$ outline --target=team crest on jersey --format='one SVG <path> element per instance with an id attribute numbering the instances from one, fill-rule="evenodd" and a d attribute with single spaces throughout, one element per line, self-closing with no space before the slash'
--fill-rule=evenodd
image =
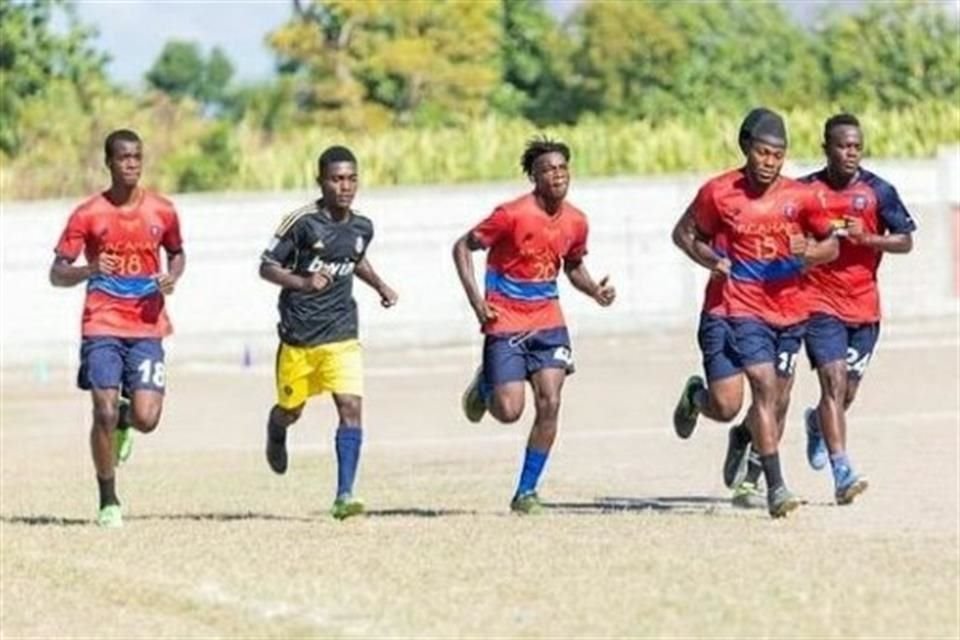
<path id="1" fill-rule="evenodd" d="M 785 205 L 784 204 L 783 213 L 786 218 L 790 220 L 794 220 L 797 215 L 797 208 L 793 203 L 789 203 Z"/>
<path id="2" fill-rule="evenodd" d="M 855 212 L 862 213 L 867 207 L 867 200 L 866 196 L 857 194 L 853 196 L 852 201 L 852 208 Z"/>
<path id="3" fill-rule="evenodd" d="M 161 232 L 161 230 L 159 226 L 155 225 L 151 225 L 150 228 L 150 232 L 152 236 L 156 237 L 160 236 Z"/>
<path id="4" fill-rule="evenodd" d="M 362 254 L 364 247 L 364 241 L 362 237 L 357 237 L 355 245 L 355 250 L 357 254 Z"/>

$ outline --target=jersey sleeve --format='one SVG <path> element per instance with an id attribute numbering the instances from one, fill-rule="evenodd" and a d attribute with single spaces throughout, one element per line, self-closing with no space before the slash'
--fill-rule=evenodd
<path id="1" fill-rule="evenodd" d="M 701 187 L 689 208 L 693 215 L 696 228 L 699 233 L 707 237 L 714 237 L 718 232 L 720 227 L 721 219 L 714 197 L 714 189 L 712 183 L 709 182 Z"/>
<path id="2" fill-rule="evenodd" d="M 587 247 L 587 243 L 589 231 L 588 224 L 585 219 L 577 226 L 574 237 L 569 249 L 564 257 L 564 261 L 574 263 L 580 262 L 585 257 L 588 252 Z"/>
<path id="3" fill-rule="evenodd" d="M 270 263 L 282 266 L 289 265 L 297 251 L 302 230 L 301 220 L 297 219 L 290 223 L 286 217 L 278 227 L 261 256 L 261 262 Z"/>
<path id="4" fill-rule="evenodd" d="M 361 236 L 363 244 L 357 260 L 358 262 L 364 258 L 374 238 L 374 227 L 372 222 L 367 218 L 361 232 Z"/>
<path id="5" fill-rule="evenodd" d="M 916 225 L 895 188 L 891 185 L 881 181 L 873 186 L 877 199 L 877 215 L 891 233 L 911 233 L 916 230 Z"/>
<path id="6" fill-rule="evenodd" d="M 183 251 L 183 243 L 180 228 L 179 218 L 175 209 L 171 208 L 168 213 L 167 218 L 167 223 L 161 241 L 162 245 L 168 254 L 176 254 Z"/>
<path id="7" fill-rule="evenodd" d="M 54 249 L 55 254 L 59 257 L 72 262 L 80 255 L 86 243 L 89 226 L 88 225 L 88 218 L 82 214 L 80 210 L 75 210 L 70 216 L 57 244 Z"/>
<path id="8" fill-rule="evenodd" d="M 497 207 L 492 214 L 483 220 L 472 229 L 470 233 L 477 242 L 484 248 L 489 248 L 498 242 L 511 231 L 513 223 L 513 218 L 505 207 Z"/>

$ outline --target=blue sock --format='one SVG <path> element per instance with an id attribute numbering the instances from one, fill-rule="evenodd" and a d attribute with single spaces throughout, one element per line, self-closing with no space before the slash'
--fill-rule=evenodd
<path id="1" fill-rule="evenodd" d="M 838 485 L 851 473 L 851 467 L 850 462 L 845 452 L 830 455 L 830 461 L 835 481 Z"/>
<path id="2" fill-rule="evenodd" d="M 335 442 L 338 462 L 337 497 L 352 493 L 362 442 L 362 428 L 342 424 L 337 429 Z"/>
<path id="3" fill-rule="evenodd" d="M 549 454 L 549 451 L 540 451 L 527 447 L 525 451 L 525 455 L 516 495 L 520 495 L 531 492 L 535 490 L 541 474 Z"/>

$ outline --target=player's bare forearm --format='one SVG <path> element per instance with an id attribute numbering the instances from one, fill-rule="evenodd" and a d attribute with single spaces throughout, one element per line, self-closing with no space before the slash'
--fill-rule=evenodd
<path id="1" fill-rule="evenodd" d="M 267 281 L 287 289 L 303 290 L 305 287 L 305 279 L 276 264 L 268 262 L 262 262 L 259 269 L 259 273 L 260 277 Z"/>
<path id="2" fill-rule="evenodd" d="M 454 245 L 452 253 L 455 266 L 459 279 L 471 305 L 476 309 L 484 301 L 477 286 L 473 263 L 472 252 L 483 247 L 476 247 L 469 233 L 458 239 Z"/>
<path id="3" fill-rule="evenodd" d="M 612 303 L 616 295 L 614 287 L 609 284 L 609 276 L 605 276 L 598 282 L 593 279 L 582 260 L 575 262 L 564 262 L 564 270 L 571 284 L 579 291 L 590 297 L 603 306 L 607 306 Z"/>
<path id="4" fill-rule="evenodd" d="M 713 272 L 717 267 L 723 258 L 717 255 L 710 245 L 702 240 L 698 234 L 692 212 L 688 209 L 679 219 L 672 232 L 672 240 L 677 247 L 694 262 Z"/>
<path id="5" fill-rule="evenodd" d="M 365 256 L 357 265 L 355 271 L 357 278 L 375 290 L 381 298 L 381 304 L 385 307 L 390 307 L 397 303 L 398 297 L 395 291 L 382 280 Z"/>
<path id="6" fill-rule="evenodd" d="M 839 254 L 839 242 L 836 236 L 832 236 L 823 240 L 815 241 L 808 241 L 807 245 L 802 257 L 807 266 L 811 266 L 828 263 L 836 259 Z"/>
<path id="7" fill-rule="evenodd" d="M 860 243 L 873 249 L 879 252 L 902 254 L 911 253 L 913 246 L 912 234 L 905 233 L 883 235 L 871 234 L 864 236 Z"/>
<path id="8" fill-rule="evenodd" d="M 174 280 L 179 280 L 185 271 L 186 261 L 185 252 L 181 250 L 181 251 L 174 253 L 168 253 L 167 268 L 169 276 Z"/>
<path id="9" fill-rule="evenodd" d="M 93 265 L 75 266 L 63 259 L 58 257 L 54 261 L 50 268 L 49 279 L 52 285 L 58 287 L 73 287 L 87 280 L 95 271 Z"/>

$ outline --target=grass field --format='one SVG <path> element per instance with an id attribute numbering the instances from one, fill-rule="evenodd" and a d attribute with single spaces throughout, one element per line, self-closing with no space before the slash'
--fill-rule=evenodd
<path id="1" fill-rule="evenodd" d="M 127 516 L 124 529 L 104 532 L 91 524 L 97 494 L 86 446 L 88 399 L 71 388 L 66 370 L 41 387 L 8 371 L 2 394 L 2 637 L 341 637 L 434 636 L 957 637 L 960 566 L 958 531 L 958 338 L 955 319 L 942 323 L 887 328 L 851 419 L 851 452 L 873 486 L 852 507 L 835 507 L 829 475 L 806 468 L 800 415 L 817 394 L 810 372 L 801 371 L 781 456 L 789 485 L 810 502 L 784 522 L 730 508 L 720 474 L 727 429 L 704 421 L 689 442 L 672 434 L 669 417 L 682 381 L 698 364 L 690 334 L 680 333 L 577 341 L 578 373 L 568 381 L 558 446 L 548 465 L 541 494 L 552 506 L 543 517 L 521 518 L 507 512 L 528 425 L 467 424 L 459 414 L 459 393 L 477 361 L 474 349 L 368 353 L 367 432 L 358 488 L 370 508 L 369 516 L 339 524 L 327 516 L 335 470 L 331 447 L 335 417 L 328 399 L 310 406 L 291 437 L 291 468 L 283 478 L 272 475 L 262 457 L 263 422 L 273 396 L 268 362 L 246 369 L 188 363 L 171 356 L 167 413 L 158 433 L 137 439 L 132 459 L 120 472 L 119 490 Z"/>

